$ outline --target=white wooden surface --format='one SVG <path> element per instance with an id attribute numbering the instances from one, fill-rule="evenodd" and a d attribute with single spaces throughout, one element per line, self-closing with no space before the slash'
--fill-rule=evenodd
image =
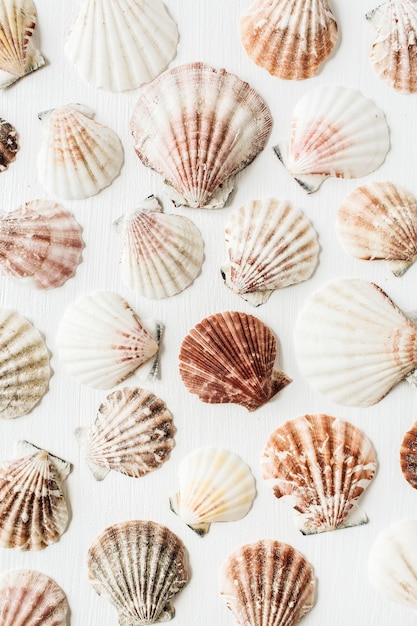
<path id="1" fill-rule="evenodd" d="M 401 439 L 416 419 L 416 392 L 404 381 L 386 399 L 370 409 L 341 408 L 318 396 L 300 375 L 293 350 L 293 327 L 297 314 L 309 295 L 331 278 L 358 277 L 377 282 L 406 312 L 417 308 L 417 266 L 410 269 L 403 278 L 393 278 L 383 264 L 362 262 L 346 258 L 336 239 L 334 225 L 338 205 L 362 181 L 327 180 L 318 192 L 308 197 L 286 173 L 271 150 L 277 139 L 288 137 L 290 114 L 298 98 L 316 85 L 337 83 L 358 88 L 385 111 L 391 134 L 391 149 L 383 166 L 366 180 L 392 180 L 417 194 L 416 169 L 416 97 L 397 94 L 373 74 L 368 58 L 374 33 L 363 14 L 375 6 L 373 0 L 332 1 L 341 32 L 337 48 L 316 79 L 292 83 L 276 80 L 250 62 L 240 43 L 237 19 L 249 0 L 167 0 L 168 8 L 180 27 L 180 41 L 175 64 L 199 60 L 230 70 L 249 82 L 268 103 L 275 123 L 266 150 L 238 178 L 236 191 L 228 208 L 216 211 L 178 209 L 200 228 L 205 242 L 205 262 L 200 276 L 188 290 L 166 301 L 148 301 L 125 289 L 118 273 L 119 238 L 112 225 L 115 219 L 152 192 L 163 199 L 166 212 L 174 211 L 163 194 L 161 179 L 141 164 L 135 154 L 127 125 L 138 92 L 115 94 L 96 90 L 84 82 L 63 55 L 64 38 L 77 12 L 76 1 L 38 0 L 40 39 L 47 65 L 0 94 L 0 115 L 17 126 L 21 148 L 16 161 L 0 178 L 0 209 L 10 211 L 29 199 L 48 196 L 37 180 L 35 161 L 41 133 L 37 112 L 67 103 L 80 102 L 96 111 L 96 119 L 111 126 L 122 139 L 126 159 L 121 175 L 109 188 L 88 200 L 62 203 L 73 211 L 85 230 L 83 261 L 74 277 L 56 291 L 40 292 L 28 284 L 0 278 L 0 305 L 17 310 L 41 330 L 51 351 L 54 374 L 44 400 L 27 416 L 1 424 L 0 459 L 12 459 L 14 441 L 24 438 L 72 462 L 74 468 L 66 484 L 72 513 L 69 527 L 59 542 L 38 553 L 0 552 L 0 570 L 22 567 L 38 569 L 52 576 L 65 590 L 70 604 L 72 626 L 111 626 L 117 623 L 115 608 L 97 596 L 88 583 L 85 562 L 89 544 L 107 525 L 132 518 L 150 519 L 166 524 L 181 537 L 188 549 L 192 575 L 190 584 L 175 601 L 177 614 L 173 624 L 206 626 L 234 623 L 218 593 L 217 572 L 223 560 L 236 546 L 262 538 L 275 538 L 292 544 L 312 562 L 318 581 L 317 604 L 302 623 L 321 626 L 367 624 L 412 626 L 416 620 L 411 610 L 381 598 L 369 585 L 366 569 L 369 547 L 378 532 L 396 519 L 417 516 L 417 495 L 402 477 L 398 461 Z M 142 317 L 155 317 L 165 324 L 160 380 L 145 385 L 165 400 L 173 415 L 177 429 L 176 446 L 169 461 L 159 470 L 137 481 L 113 472 L 101 484 L 95 481 L 81 456 L 73 432 L 76 426 L 90 424 L 105 393 L 84 387 L 67 375 L 56 354 L 55 336 L 63 311 L 77 296 L 97 289 L 114 290 L 126 298 Z M 369 525 L 304 538 L 295 528 L 291 509 L 276 499 L 260 478 L 259 458 L 267 437 L 281 422 L 305 413 L 323 412 L 349 420 L 364 430 L 376 448 L 380 470 L 361 503 L 369 516 Z M 178 374 L 177 359 L 180 343 L 189 329 L 206 315 L 225 310 L 239 310 L 254 314 L 271 327 L 281 343 L 283 368 L 295 381 L 268 404 L 252 414 L 235 405 L 205 405 L 185 390 Z M 218 269 L 225 258 L 223 238 L 224 223 L 231 210 L 249 199 L 270 196 L 289 200 L 308 215 L 319 234 L 321 249 L 319 266 L 309 282 L 274 293 L 267 304 L 255 310 L 224 286 Z M 224 446 L 240 454 L 250 466 L 257 480 L 258 495 L 250 512 L 241 522 L 214 525 L 203 540 L 193 533 L 169 510 L 168 495 L 175 490 L 178 462 L 194 448 L 206 445 Z"/>

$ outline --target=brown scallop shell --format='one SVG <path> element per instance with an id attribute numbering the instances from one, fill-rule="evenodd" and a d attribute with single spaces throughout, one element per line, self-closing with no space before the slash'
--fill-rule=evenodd
<path id="1" fill-rule="evenodd" d="M 19 147 L 17 140 L 17 132 L 11 124 L 0 118 L 0 172 L 6 170 L 9 164 L 15 160 Z"/>
<path id="2" fill-rule="evenodd" d="M 409 431 L 407 431 L 403 439 L 400 450 L 400 459 L 401 469 L 404 477 L 411 486 L 415 489 L 417 489 L 417 422 L 415 422 Z"/>

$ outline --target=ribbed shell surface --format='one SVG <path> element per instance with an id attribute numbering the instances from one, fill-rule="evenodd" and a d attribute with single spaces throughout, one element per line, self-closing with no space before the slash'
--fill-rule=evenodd
<path id="1" fill-rule="evenodd" d="M 334 402 L 347 406 L 367 407 L 378 402 L 400 381 L 417 368 L 417 327 L 400 311 L 383 290 L 374 284 L 357 279 L 340 279 L 327 284 L 309 300 L 298 319 L 295 330 L 295 348 L 301 372 L 315 389 Z"/>
<path id="2" fill-rule="evenodd" d="M 61 588 L 49 577 L 38 571 L 22 569 L 4 572 L 0 579 L 0 622 L 2 626 L 66 626 L 69 609 L 67 600 Z"/>
<path id="3" fill-rule="evenodd" d="M 79 13 L 67 37 L 65 45 L 65 54 L 79 69 L 82 76 L 95 87 L 116 91 L 122 91 L 132 89 L 152 80 L 163 71 L 175 56 L 178 38 L 177 26 L 170 16 L 161 0 L 84 0 L 80 7 Z"/>
<path id="4" fill-rule="evenodd" d="M 0 172 L 1 172 L 7 169 L 9 164 L 15 160 L 19 147 L 17 139 L 17 131 L 11 124 L 0 118 Z"/>
<path id="5" fill-rule="evenodd" d="M 401 469 L 404 477 L 411 486 L 415 489 L 417 489 L 417 422 L 405 433 L 400 449 L 400 459 Z"/>
<path id="6" fill-rule="evenodd" d="M 179 357 L 179 371 L 184 384 L 191 393 L 197 394 L 204 403 L 235 403 L 244 406 L 248 411 L 252 411 L 266 403 L 279 391 L 291 381 L 284 373 L 273 369 L 277 353 L 277 342 L 269 328 L 254 316 L 238 312 L 223 312 L 205 318 L 192 329 L 182 342 Z"/>
<path id="7" fill-rule="evenodd" d="M 222 565 L 219 578 L 220 593 L 240 626 L 293 626 L 314 607 L 316 582 L 311 565 L 300 553 L 291 546 L 282 542 L 264 539 L 255 543 L 243 545 L 231 554 Z"/>
<path id="8" fill-rule="evenodd" d="M 273 489 L 274 495 L 278 498 L 287 496 L 296 513 L 297 525 L 304 534 L 310 534 L 333 530 L 368 522 L 365 513 L 357 514 L 357 501 L 375 474 L 377 465 L 375 453 L 370 442 L 363 432 L 348 422 L 327 415 L 319 414 L 302 416 L 284 423 L 271 434 L 262 453 L 261 466 L 262 476 Z M 354 512 L 355 517 L 349 517 Z"/>
<path id="9" fill-rule="evenodd" d="M 282 79 L 297 80 L 311 78 L 317 74 L 321 65 L 332 52 L 338 37 L 338 26 L 326 0 L 256 0 L 242 15 L 240 21 L 240 32 L 243 45 L 250 58 L 258 65 L 264 68 L 272 75 Z"/>
<path id="10" fill-rule="evenodd" d="M 266 105 L 257 93 L 244 81 L 223 69 L 218 70 L 202 63 L 194 63 L 179 66 L 165 72 L 150 84 L 142 88 L 131 119 L 130 127 L 133 135 L 136 152 L 142 162 L 162 175 L 175 204 L 198 208 L 218 208 L 223 206 L 233 188 L 233 177 L 251 162 L 265 146 L 272 127 L 272 118 Z"/>
<path id="11" fill-rule="evenodd" d="M 189 577 L 186 550 L 180 539 L 166 527 L 152 521 L 133 520 L 116 524 L 107 528 L 93 543 L 89 549 L 87 563 L 89 580 L 97 594 L 104 597 L 116 607 L 120 624 L 124 626 L 141 626 L 171 619 L 175 612 L 170 600 L 187 584 Z"/>

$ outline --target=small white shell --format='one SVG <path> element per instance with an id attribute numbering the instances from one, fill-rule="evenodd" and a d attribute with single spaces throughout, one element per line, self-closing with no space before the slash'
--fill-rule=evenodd
<path id="1" fill-rule="evenodd" d="M 65 364 L 69 373 L 77 378 L 83 383 L 99 389 L 108 389 L 123 381 L 143 364 L 149 364 L 148 376 L 155 376 L 157 371 L 157 355 L 159 348 L 159 340 L 162 332 L 160 324 L 153 322 L 152 334 L 147 330 L 126 301 L 117 294 L 109 292 L 95 292 L 80 297 L 68 307 L 61 322 L 56 339 L 60 357 Z"/>
<path id="2" fill-rule="evenodd" d="M 230 216 L 225 228 L 225 239 L 228 250 L 229 261 L 222 266 L 221 271 L 226 284 L 230 289 L 255 306 L 266 302 L 273 290 L 295 284 L 308 279 L 313 272 L 317 264 L 319 248 L 316 234 L 309 220 L 299 211 L 291 207 L 289 203 L 269 199 L 264 201 L 255 200 L 244 205 Z"/>
<path id="3" fill-rule="evenodd" d="M 17 131 L 11 124 L 0 118 L 0 172 L 5 171 L 8 167 L 9 164 L 15 160 L 19 147 L 17 140 Z"/>
<path id="4" fill-rule="evenodd" d="M 46 190 L 62 199 L 77 200 L 92 196 L 109 185 L 118 175 L 123 164 L 123 149 L 119 139 L 113 130 L 93 120 L 93 112 L 83 105 L 71 104 L 38 115 L 44 124 L 44 132 L 37 160 L 38 174 L 40 182 Z"/>
<path id="5" fill-rule="evenodd" d="M 79 69 L 82 76 L 95 87 L 116 91 L 122 91 L 132 89 L 152 80 L 163 71 L 175 56 L 178 38 L 177 26 L 170 16 L 161 0 L 83 0 L 77 17 L 68 34 L 65 45 L 65 54 Z"/>
<path id="6" fill-rule="evenodd" d="M 183 459 L 179 467 L 179 491 L 170 498 L 171 509 L 193 530 L 201 536 L 207 533 L 212 522 L 219 522 L 235 521 L 244 517 L 249 511 L 256 495 L 255 480 L 249 468 L 240 457 L 228 450 L 211 447 L 196 450 Z"/>
<path id="7" fill-rule="evenodd" d="M 274 149 L 278 157 L 293 177 L 307 193 L 315 192 L 326 177 L 330 176 L 342 178 L 354 178 L 364 176 L 374 171 L 382 164 L 389 149 L 389 131 L 383 112 L 371 101 L 356 90 L 336 85 L 318 86 L 303 96 L 296 105 L 291 122 L 291 136 L 289 142 L 280 142 Z"/>

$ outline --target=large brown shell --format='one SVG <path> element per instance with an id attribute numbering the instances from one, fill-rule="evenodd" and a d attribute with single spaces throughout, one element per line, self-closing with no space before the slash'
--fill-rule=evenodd
<path id="1" fill-rule="evenodd" d="M 279 391 L 291 381 L 283 372 L 274 369 L 275 360 L 277 355 L 277 342 L 269 328 L 254 316 L 239 312 L 222 312 L 205 318 L 191 330 L 182 343 L 179 356 L 179 368 L 182 380 L 189 391 L 198 395 L 203 402 L 212 403 L 234 403 L 242 405 L 249 411 L 253 411 L 267 402 Z"/>
<path id="2" fill-rule="evenodd" d="M 0 172 L 6 170 L 9 164 L 15 160 L 19 147 L 17 140 L 17 131 L 11 124 L 0 118 Z"/>
<path id="3" fill-rule="evenodd" d="M 409 431 L 407 431 L 403 439 L 400 450 L 400 459 L 401 469 L 404 477 L 411 486 L 415 489 L 417 489 L 417 422 L 415 422 Z"/>

